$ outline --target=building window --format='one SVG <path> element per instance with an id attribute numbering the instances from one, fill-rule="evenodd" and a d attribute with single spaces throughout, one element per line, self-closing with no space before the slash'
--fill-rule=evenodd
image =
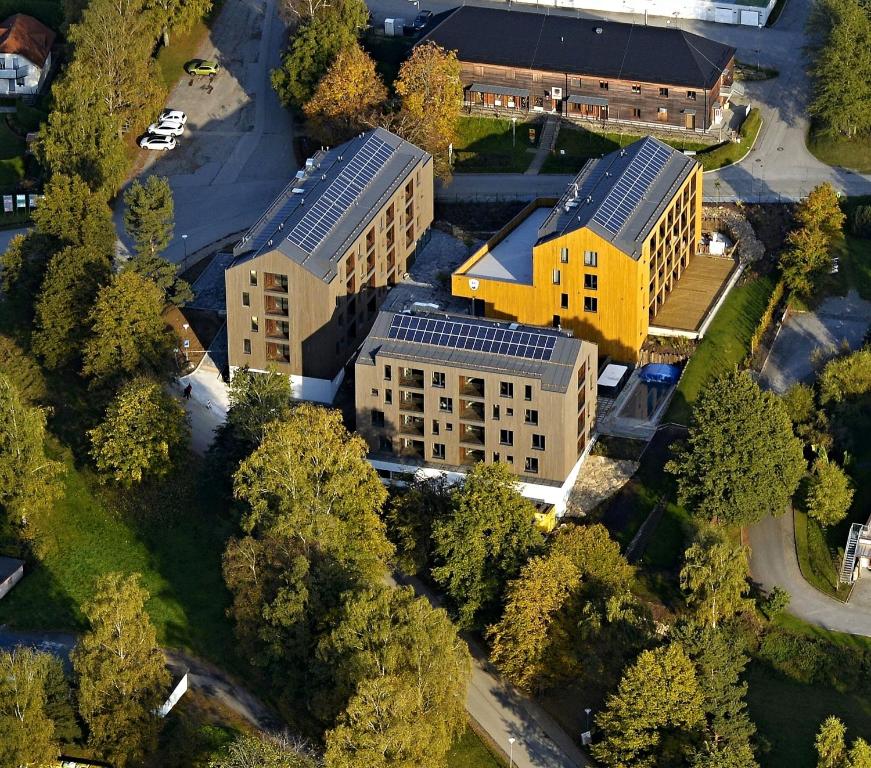
<path id="1" fill-rule="evenodd" d="M 584 297 L 584 312 L 596 313 L 598 310 L 598 301 L 596 297 Z"/>
<path id="2" fill-rule="evenodd" d="M 574 77 L 570 78 L 570 83 L 571 87 L 578 88 L 582 87 L 581 86 L 581 80 L 582 79 Z"/>
<path id="3" fill-rule="evenodd" d="M 591 274 L 585 273 L 584 278 L 584 288 L 587 290 L 597 290 L 598 286 L 598 276 L 595 274 Z"/>
<path id="4" fill-rule="evenodd" d="M 377 397 L 379 394 L 379 389 L 377 388 L 371 388 L 371 396 Z"/>
<path id="5" fill-rule="evenodd" d="M 539 415 L 537 410 L 533 409 L 525 409 L 525 423 L 529 425 L 538 425 L 539 421 Z"/>
<path id="6" fill-rule="evenodd" d="M 445 373 L 436 371 L 432 373 L 432 386 L 438 388 L 445 388 L 446 384 Z"/>
<path id="7" fill-rule="evenodd" d="M 446 431 L 449 432 L 453 431 L 453 424 L 451 423 L 446 423 L 445 428 Z"/>
<path id="8" fill-rule="evenodd" d="M 561 293 L 561 309 L 569 309 L 569 295 L 566 293 Z"/>
<path id="9" fill-rule="evenodd" d="M 688 100 L 695 101 L 696 99 L 696 91 L 687 91 L 687 93 L 686 97 Z"/>
<path id="10" fill-rule="evenodd" d="M 595 251 L 585 251 L 584 258 L 584 266 L 597 267 L 598 257 L 598 253 Z"/>
<path id="11" fill-rule="evenodd" d="M 256 270 L 250 270 L 249 276 L 250 286 L 257 286 L 258 283 L 257 272 Z"/>
<path id="12" fill-rule="evenodd" d="M 561 319 L 560 315 L 556 314 L 554 314 L 552 320 L 552 326 L 557 329 L 561 328 Z"/>
<path id="13" fill-rule="evenodd" d="M 507 455 L 506 458 L 506 463 L 510 465 L 513 464 L 514 460 L 513 455 Z"/>
<path id="14" fill-rule="evenodd" d="M 379 439 L 379 450 L 384 452 L 393 453 L 393 447 L 391 438 L 380 434 Z"/>
<path id="15" fill-rule="evenodd" d="M 641 87 L 639 84 L 635 84 L 631 87 L 633 95 L 634 94 L 640 94 L 641 92 Z"/>
<path id="16" fill-rule="evenodd" d="M 250 296 L 249 292 L 242 292 L 242 305 L 246 307 L 250 307 Z"/>
<path id="17" fill-rule="evenodd" d="M 500 453 L 495 451 L 492 455 L 492 459 L 493 463 L 498 463 L 500 460 Z"/>
<path id="18" fill-rule="evenodd" d="M 545 435 L 539 434 L 532 434 L 532 448 L 535 450 L 545 450 L 546 444 L 546 439 Z"/>
<path id="19" fill-rule="evenodd" d="M 659 90 L 659 95 L 662 97 L 668 97 L 669 93 L 668 88 L 662 87 Z"/>
<path id="20" fill-rule="evenodd" d="M 500 419 L 500 407 L 497 403 L 492 406 L 492 417 L 495 421 Z"/>
<path id="21" fill-rule="evenodd" d="M 384 365 L 384 381 L 392 381 L 392 365 Z"/>
<path id="22" fill-rule="evenodd" d="M 560 253 L 560 259 L 561 263 L 568 263 L 569 259 L 569 251 L 567 247 L 562 247 Z"/>
<path id="23" fill-rule="evenodd" d="M 514 412 L 513 408 L 507 408 L 506 411 L 506 415 L 509 417 L 513 417 L 514 413 Z"/>
<path id="24" fill-rule="evenodd" d="M 452 398 L 443 396 L 439 398 L 439 411 L 447 413 L 452 413 Z"/>
<path id="25" fill-rule="evenodd" d="M 391 389 L 385 389 L 384 396 L 384 403 L 391 406 L 393 402 L 392 391 Z"/>
<path id="26" fill-rule="evenodd" d="M 658 121 L 663 122 L 667 122 L 668 116 L 668 112 L 666 108 L 658 108 L 657 117 Z"/>
<path id="27" fill-rule="evenodd" d="M 552 281 L 554 285 L 559 285 L 561 281 L 561 274 L 559 269 L 554 269 L 552 273 Z"/>
<path id="28" fill-rule="evenodd" d="M 246 338 L 247 339 L 243 339 L 243 350 L 244 354 L 251 354 L 251 343 L 250 339 Z"/>
<path id="29" fill-rule="evenodd" d="M 251 331 L 255 333 L 259 331 L 259 321 L 257 316 L 251 316 Z"/>
<path id="30" fill-rule="evenodd" d="M 500 432 L 500 442 L 502 445 L 506 445 L 510 446 L 513 445 L 513 430 L 502 429 Z"/>
<path id="31" fill-rule="evenodd" d="M 444 460 L 446 455 L 446 449 L 444 444 L 434 443 L 432 446 L 432 458 L 439 460 Z"/>
<path id="32" fill-rule="evenodd" d="M 440 425 L 438 420 L 434 419 L 432 422 L 432 429 L 431 431 L 432 435 L 440 435 Z"/>
<path id="33" fill-rule="evenodd" d="M 608 90 L 608 81 L 599 81 L 599 86 L 601 90 Z"/>
<path id="34" fill-rule="evenodd" d="M 373 427 L 385 427 L 385 419 L 384 412 L 380 410 L 373 409 L 371 413 L 371 422 Z"/>
<path id="35" fill-rule="evenodd" d="M 513 398 L 513 383 L 512 382 L 500 382 L 500 396 L 508 398 Z"/>
<path id="36" fill-rule="evenodd" d="M 533 389 L 532 385 L 525 385 L 524 390 L 524 399 L 531 402 L 533 394 Z"/>
<path id="37" fill-rule="evenodd" d="M 525 460 L 524 472 L 531 474 L 538 474 L 539 470 L 539 462 L 537 458 L 533 457 L 527 457 Z"/>
<path id="38" fill-rule="evenodd" d="M 641 119 L 641 109 L 639 108 L 633 108 L 632 111 L 632 117 L 636 119 Z"/>

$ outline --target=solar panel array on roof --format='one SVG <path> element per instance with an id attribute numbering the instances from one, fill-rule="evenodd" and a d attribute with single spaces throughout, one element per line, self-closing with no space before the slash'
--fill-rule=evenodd
<path id="1" fill-rule="evenodd" d="M 350 207 L 390 157 L 394 149 L 373 133 L 366 141 L 329 186 L 288 234 L 287 239 L 308 253 L 312 253 L 337 223 L 339 219 Z"/>
<path id="2" fill-rule="evenodd" d="M 614 234 L 618 232 L 635 209 L 656 177 L 671 157 L 671 152 L 653 141 L 644 141 L 642 145 L 617 182 L 608 193 L 593 217 L 593 220 Z"/>
<path id="3" fill-rule="evenodd" d="M 393 319 L 388 334 L 389 338 L 399 340 L 467 350 L 485 352 L 537 360 L 550 361 L 558 337 L 524 330 L 518 330 L 403 314 L 396 314 Z"/>

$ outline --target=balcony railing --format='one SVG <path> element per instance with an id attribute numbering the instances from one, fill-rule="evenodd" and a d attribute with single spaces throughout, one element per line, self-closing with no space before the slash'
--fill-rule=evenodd
<path id="1" fill-rule="evenodd" d="M 266 314 L 287 317 L 289 316 L 289 302 L 285 299 L 277 299 L 273 297 L 267 296 L 265 298 L 265 308 Z"/>
<path id="2" fill-rule="evenodd" d="M 399 455 L 405 458 L 421 459 L 422 461 L 425 457 L 425 445 L 424 441 L 414 440 L 402 440 L 400 448 Z"/>
<path id="3" fill-rule="evenodd" d="M 483 422 L 485 419 L 485 413 L 484 404 L 476 401 L 465 401 L 461 401 L 460 414 L 461 420 L 470 421 L 476 421 Z"/>
<path id="4" fill-rule="evenodd" d="M 400 374 L 399 382 L 401 386 L 411 388 L 420 389 L 424 389 L 424 379 L 423 372 L 421 372 L 409 375 L 407 374 Z"/>
<path id="5" fill-rule="evenodd" d="M 424 436 L 424 420 L 421 418 L 414 417 L 410 418 L 403 418 L 400 428 L 400 433 L 406 435 Z"/>
<path id="6" fill-rule="evenodd" d="M 400 410 L 420 413 L 424 413 L 424 400 L 423 395 L 416 395 L 405 393 L 401 393 L 399 406 Z"/>

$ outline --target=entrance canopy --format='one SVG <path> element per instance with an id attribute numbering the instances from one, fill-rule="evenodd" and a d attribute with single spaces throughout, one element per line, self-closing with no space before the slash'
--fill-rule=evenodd
<path id="1" fill-rule="evenodd" d="M 568 99 L 569 104 L 580 104 L 594 106 L 601 106 L 603 107 L 608 106 L 608 101 L 606 98 L 578 95 L 571 95 Z"/>
<path id="2" fill-rule="evenodd" d="M 520 88 L 514 88 L 500 85 L 481 83 L 473 83 L 468 90 L 473 93 L 485 93 L 497 95 L 524 97 L 529 97 L 529 90 Z"/>

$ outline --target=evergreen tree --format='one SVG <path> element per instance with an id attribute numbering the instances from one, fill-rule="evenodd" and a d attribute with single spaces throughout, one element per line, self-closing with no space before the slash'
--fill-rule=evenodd
<path id="1" fill-rule="evenodd" d="M 137 255 L 157 256 L 167 247 L 172 238 L 174 223 L 174 205 L 173 194 L 167 178 L 151 175 L 143 185 L 138 179 L 133 181 L 124 195 L 124 224 L 126 232 L 133 242 Z"/>
<path id="2" fill-rule="evenodd" d="M 119 768 L 138 761 L 155 746 L 159 720 L 154 713 L 169 693 L 170 676 L 166 669 L 164 656 L 157 643 L 155 630 L 145 610 L 149 594 L 139 583 L 139 575 L 125 576 L 119 573 L 110 573 L 98 578 L 94 597 L 82 607 L 90 628 L 81 638 L 72 655 L 73 666 L 78 682 L 80 712 L 89 729 L 89 742 Z"/>
<path id="3" fill-rule="evenodd" d="M 693 423 L 689 431 L 688 445 L 676 453 L 665 469 L 677 478 L 679 502 L 690 508 L 698 518 L 717 519 L 734 524 L 751 524 L 769 513 L 778 515 L 784 512 L 805 471 L 802 443 L 794 436 L 789 416 L 780 400 L 770 392 L 763 392 L 746 372 L 735 371 L 713 378 L 702 391 L 693 410 Z"/>
<path id="4" fill-rule="evenodd" d="M 97 380 L 146 372 L 162 373 L 173 343 L 162 315 L 164 299 L 159 287 L 132 271 L 123 271 L 98 292 L 96 301 L 88 317 L 94 335 L 85 343 L 83 373 Z"/>
<path id="5" fill-rule="evenodd" d="M 515 478 L 508 467 L 500 463 L 486 465 L 482 463 L 475 466 L 453 494 L 453 508 L 448 516 L 435 522 L 433 528 L 434 549 L 438 565 L 432 572 L 434 578 L 443 588 L 456 606 L 460 626 L 466 629 L 473 626 L 481 613 L 492 613 L 507 582 L 516 577 L 524 563 L 542 544 L 541 536 L 534 526 L 535 507 L 519 493 Z"/>
<path id="6" fill-rule="evenodd" d="M 846 727 L 837 717 L 831 716 L 822 723 L 815 741 L 818 758 L 817 768 L 846 768 L 847 749 L 846 744 Z"/>
<path id="7" fill-rule="evenodd" d="M 89 331 L 88 312 L 93 305 L 100 287 L 109 281 L 112 265 L 104 255 L 90 248 L 68 246 L 55 255 L 50 262 L 36 306 L 35 328 L 32 340 L 33 351 L 39 356 L 46 368 L 56 370 L 66 366 L 80 356 Z"/>
<path id="8" fill-rule="evenodd" d="M 818 458 L 813 464 L 813 474 L 810 480 L 806 498 L 807 513 L 825 527 L 834 525 L 844 519 L 852 503 L 854 492 L 849 477 L 836 463 L 826 458 Z"/>
<path id="9" fill-rule="evenodd" d="M 153 283 L 161 290 L 165 304 L 181 306 L 191 301 L 194 297 L 190 284 L 179 276 L 178 267 L 160 256 L 143 253 L 133 257 L 125 266 L 126 270 L 132 271 Z"/>
<path id="10" fill-rule="evenodd" d="M 47 392 L 44 378 L 41 370 L 37 363 L 10 337 L 0 334 L 0 370 L 7 377 L 23 398 L 32 404 L 44 400 Z"/>
<path id="11" fill-rule="evenodd" d="M 112 259 L 116 236 L 109 208 L 97 194 L 92 192 L 86 183 L 78 176 L 66 176 L 57 174 L 46 186 L 44 196 L 33 213 L 34 224 L 40 233 L 53 237 L 61 244 L 87 248 L 104 258 Z"/>
<path id="12" fill-rule="evenodd" d="M 160 384 L 141 376 L 123 385 L 108 408 L 104 421 L 88 433 L 92 444 L 91 454 L 99 471 L 123 486 L 129 487 L 146 479 L 165 477 L 170 471 L 179 451 L 183 449 L 190 435 L 185 413 L 176 400 L 164 391 Z"/>

